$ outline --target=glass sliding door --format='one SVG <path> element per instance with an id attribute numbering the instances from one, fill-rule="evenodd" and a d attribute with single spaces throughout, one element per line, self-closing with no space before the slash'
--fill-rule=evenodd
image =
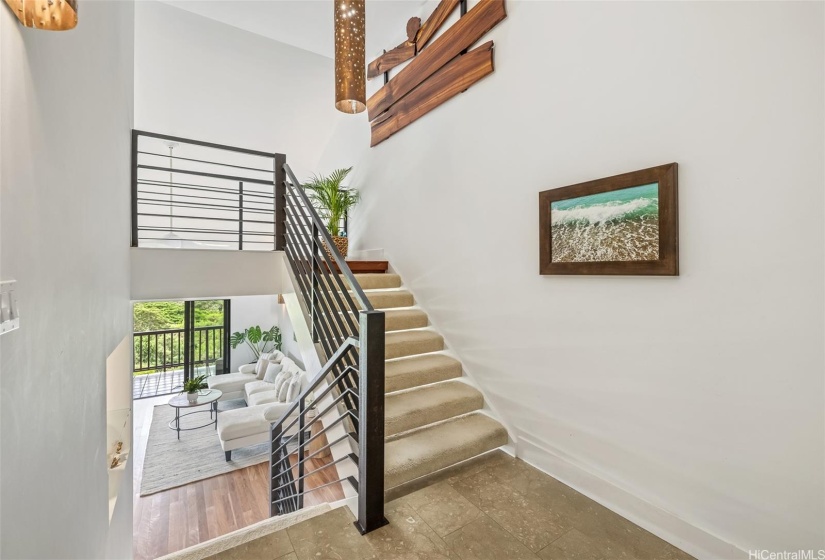
<path id="1" fill-rule="evenodd" d="M 196 375 L 213 375 L 227 372 L 229 365 L 229 335 L 228 330 L 230 306 L 229 300 L 190 300 L 186 301 L 170 301 L 142 302 L 134 304 L 134 362 L 133 398 L 143 398 L 179 392 L 184 381 Z"/>

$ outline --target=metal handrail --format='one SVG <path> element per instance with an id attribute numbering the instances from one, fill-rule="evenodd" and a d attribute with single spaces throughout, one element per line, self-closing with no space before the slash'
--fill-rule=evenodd
<path id="1" fill-rule="evenodd" d="M 319 226 L 319 234 L 330 249 L 330 253 L 334 260 L 340 272 L 348 282 L 358 301 L 364 311 L 373 311 L 374 309 L 350 269 L 345 260 L 338 251 L 320 217 L 309 199 L 300 183 L 295 176 L 288 164 L 284 164 L 284 168 L 288 180 L 294 187 L 309 213 L 313 222 Z"/>
<path id="2" fill-rule="evenodd" d="M 384 473 L 384 400 L 385 318 L 383 312 L 375 310 L 345 260 L 336 247 L 323 222 L 289 166 L 282 164 L 283 177 L 278 202 L 283 212 L 281 220 L 283 236 L 278 239 L 285 253 L 302 306 L 312 327 L 313 340 L 327 359 L 320 371 L 277 421 L 270 424 L 270 513 L 275 516 L 302 508 L 304 495 L 335 483 L 349 483 L 358 495 L 357 525 L 362 532 L 369 532 L 387 523 L 383 515 Z M 308 471 L 307 467 L 320 451 L 307 452 L 309 445 L 324 443 L 322 439 L 336 426 L 343 426 L 345 435 L 328 438 L 323 448 L 328 449 L 347 442 L 357 447 L 357 453 L 350 451 L 330 463 Z M 312 488 L 311 476 L 346 461 L 353 461 L 358 468 L 358 477 L 347 476 Z M 309 417 L 309 398 L 319 405 L 313 417 Z M 290 447 L 297 445 L 297 460 L 293 462 Z"/>

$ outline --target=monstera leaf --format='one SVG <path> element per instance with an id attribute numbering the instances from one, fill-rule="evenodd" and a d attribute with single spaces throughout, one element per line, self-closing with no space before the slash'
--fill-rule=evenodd
<path id="1" fill-rule="evenodd" d="M 235 332 L 230 337 L 230 344 L 233 349 L 244 343 L 251 349 L 256 359 L 258 359 L 262 353 L 270 351 L 274 348 L 280 350 L 282 341 L 280 330 L 276 325 L 265 331 L 258 325 L 247 328 L 242 332 Z"/>

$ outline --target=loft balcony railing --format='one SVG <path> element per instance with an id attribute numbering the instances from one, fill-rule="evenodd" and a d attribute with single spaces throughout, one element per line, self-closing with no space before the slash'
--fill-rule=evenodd
<path id="1" fill-rule="evenodd" d="M 135 374 L 139 374 L 170 371 L 183 369 L 185 365 L 186 339 L 186 329 L 167 329 L 134 333 L 133 338 L 134 349 L 133 370 Z M 224 343 L 224 327 L 220 326 L 194 327 L 193 334 L 192 350 L 195 364 L 211 363 L 223 359 L 226 349 Z"/>
<path id="2" fill-rule="evenodd" d="M 140 247 L 271 251 L 281 250 L 284 233 L 283 210 L 279 205 L 283 197 L 283 166 L 286 160 L 284 154 L 270 153 L 148 132 L 132 130 L 132 219 L 131 246 Z"/>

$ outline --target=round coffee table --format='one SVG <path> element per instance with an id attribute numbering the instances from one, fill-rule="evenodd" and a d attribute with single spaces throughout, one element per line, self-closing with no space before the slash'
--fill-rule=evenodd
<path id="1" fill-rule="evenodd" d="M 176 430 L 178 439 L 180 439 L 180 431 L 186 431 L 203 428 L 214 424 L 217 430 L 218 412 L 217 403 L 222 395 L 222 391 L 214 389 L 209 389 L 204 394 L 200 394 L 195 402 L 189 402 L 188 397 L 186 393 L 181 393 L 171 398 L 168 404 L 175 409 L 175 418 L 169 422 L 169 429 Z M 202 425 L 189 428 L 180 428 L 180 419 L 186 415 L 210 412 L 210 419 L 215 418 L 207 423 Z M 205 405 L 209 405 L 209 409 L 193 411 L 181 414 L 181 409 L 190 408 L 194 408 Z"/>

